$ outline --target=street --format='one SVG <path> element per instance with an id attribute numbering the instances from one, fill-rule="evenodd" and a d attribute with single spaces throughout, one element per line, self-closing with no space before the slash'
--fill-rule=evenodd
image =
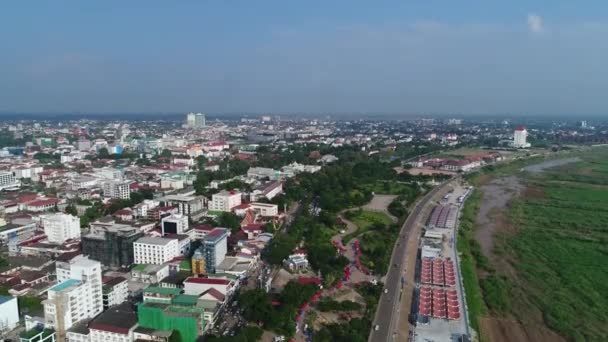
<path id="1" fill-rule="evenodd" d="M 378 342 L 391 341 L 395 340 L 398 328 L 395 322 L 398 322 L 400 314 L 399 309 L 401 298 L 401 279 L 405 272 L 406 256 L 407 248 L 405 248 L 406 244 L 409 240 L 417 222 L 421 219 L 420 215 L 425 207 L 430 203 L 435 194 L 446 187 L 454 178 L 435 187 L 418 202 L 404 223 L 394 248 L 390 267 L 385 279 L 385 288 L 389 291 L 382 295 L 379 301 L 376 313 L 375 318 L 372 324 L 372 330 L 369 337 L 369 342 Z M 413 272 L 412 277 L 405 281 L 413 281 Z M 414 236 L 413 238 L 417 239 L 420 237 Z M 411 295 L 411 293 L 406 293 L 406 295 Z M 377 325 L 379 330 L 375 330 Z"/>

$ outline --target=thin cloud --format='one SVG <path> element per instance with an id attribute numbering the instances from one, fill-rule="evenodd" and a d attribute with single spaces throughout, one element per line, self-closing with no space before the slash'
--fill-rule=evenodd
<path id="1" fill-rule="evenodd" d="M 540 33 L 544 31 L 544 26 L 543 19 L 539 15 L 533 14 L 528 14 L 527 21 L 529 31 L 533 33 Z"/>

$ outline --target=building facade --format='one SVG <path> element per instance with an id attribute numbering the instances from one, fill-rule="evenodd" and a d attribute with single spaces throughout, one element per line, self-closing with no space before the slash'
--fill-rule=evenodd
<path id="1" fill-rule="evenodd" d="M 104 196 L 113 199 L 130 199 L 130 187 L 131 181 L 114 180 L 110 180 L 102 183 L 102 188 Z"/>
<path id="2" fill-rule="evenodd" d="M 45 322 L 46 326 L 53 327 L 57 332 L 57 336 L 59 340 L 64 340 L 68 329 L 78 321 L 95 317 L 103 311 L 101 264 L 97 261 L 91 260 L 82 256 L 78 256 L 67 262 L 56 262 L 56 269 L 58 284 L 48 290 L 48 298 L 43 302 L 44 308 Z"/>
<path id="3" fill-rule="evenodd" d="M 173 239 L 158 237 L 143 237 L 134 242 L 133 246 L 134 250 L 134 264 L 154 264 L 159 265 L 170 261 L 179 255 L 179 247 L 177 239 Z"/>
<path id="4" fill-rule="evenodd" d="M 0 336 L 5 334 L 17 327 L 19 323 L 19 312 L 17 298 L 10 296 L 0 296 Z"/>
<path id="5" fill-rule="evenodd" d="M 169 234 L 183 234 L 189 230 L 189 226 L 188 217 L 182 214 L 172 214 L 172 215 L 165 217 L 161 220 L 161 231 L 163 236 Z"/>
<path id="6" fill-rule="evenodd" d="M 62 213 L 54 213 L 56 214 L 45 215 L 41 217 L 41 221 L 44 231 L 47 236 L 48 241 L 53 243 L 62 244 L 67 240 L 72 239 L 79 239 L 81 235 L 80 224 L 80 220 L 78 217 Z"/>
<path id="7" fill-rule="evenodd" d="M 204 237 L 202 247 L 205 260 L 206 274 L 212 274 L 216 272 L 216 268 L 225 258 L 227 251 L 227 239 L 229 235 L 228 229 L 224 228 L 215 228 Z"/>
<path id="8" fill-rule="evenodd" d="M 233 208 L 241 204 L 241 192 L 229 191 L 224 190 L 216 194 L 213 194 L 211 203 L 209 201 L 209 210 L 216 211 L 226 212 L 230 212 Z"/>

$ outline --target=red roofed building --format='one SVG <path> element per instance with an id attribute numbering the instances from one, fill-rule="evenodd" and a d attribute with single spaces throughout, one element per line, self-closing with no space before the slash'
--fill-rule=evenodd
<path id="1" fill-rule="evenodd" d="M 138 322 L 137 314 L 132 308 L 131 303 L 127 302 L 111 307 L 95 318 L 89 323 L 90 339 L 92 341 L 133 341 L 133 332 L 137 326 Z"/>
<path id="2" fill-rule="evenodd" d="M 56 208 L 57 204 L 61 201 L 59 199 L 55 198 L 50 198 L 46 199 L 41 199 L 32 201 L 27 203 L 26 206 L 26 210 L 34 212 L 40 212 L 50 210 Z"/>

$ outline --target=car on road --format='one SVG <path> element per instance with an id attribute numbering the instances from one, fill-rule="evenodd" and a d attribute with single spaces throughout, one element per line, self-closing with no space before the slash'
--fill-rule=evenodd
<path id="1" fill-rule="evenodd" d="M 384 291 L 385 294 L 388 293 L 388 288 L 385 288 Z"/>
<path id="2" fill-rule="evenodd" d="M 374 328 L 375 331 L 378 331 L 379 329 L 379 325 L 375 325 Z"/>

